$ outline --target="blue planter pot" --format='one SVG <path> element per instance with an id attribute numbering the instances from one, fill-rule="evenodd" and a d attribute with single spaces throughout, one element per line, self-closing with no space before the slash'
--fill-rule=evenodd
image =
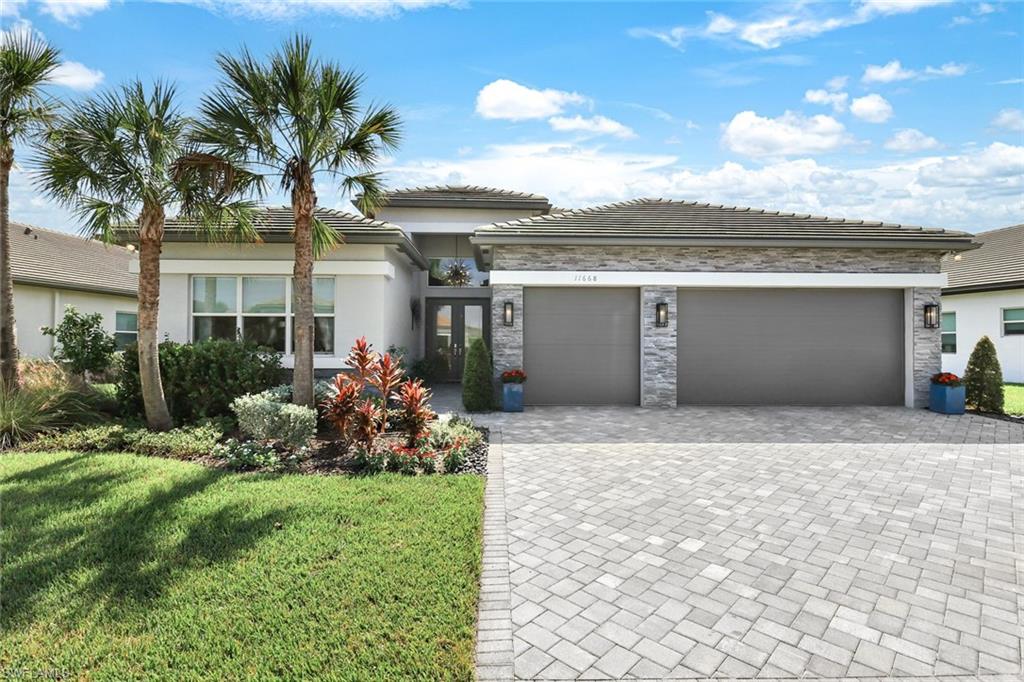
<path id="1" fill-rule="evenodd" d="M 938 413 L 955 415 L 964 414 L 965 410 L 965 388 L 963 385 L 956 387 L 951 387 L 940 384 L 933 383 L 930 385 L 929 408 L 930 410 Z"/>
<path id="2" fill-rule="evenodd" d="M 523 384 L 511 383 L 505 383 L 503 386 L 503 409 L 507 412 L 523 412 Z"/>

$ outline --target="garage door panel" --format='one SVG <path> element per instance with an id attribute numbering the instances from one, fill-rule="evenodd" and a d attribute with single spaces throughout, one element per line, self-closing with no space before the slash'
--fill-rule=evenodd
<path id="1" fill-rule="evenodd" d="M 685 290 L 679 290 L 678 325 L 678 400 L 684 404 L 903 404 L 903 294 L 901 290 L 822 290 L 756 289 Z"/>
<path id="2" fill-rule="evenodd" d="M 639 291 L 633 289 L 536 288 L 524 289 L 524 364 L 529 378 L 524 394 L 525 403 L 535 405 L 610 404 L 639 404 Z"/>

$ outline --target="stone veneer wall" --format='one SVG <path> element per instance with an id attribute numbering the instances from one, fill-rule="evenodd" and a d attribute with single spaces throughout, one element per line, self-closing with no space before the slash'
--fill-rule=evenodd
<path id="1" fill-rule="evenodd" d="M 923 308 L 925 304 L 940 304 L 941 288 L 914 288 L 913 293 L 913 312 L 912 317 L 914 348 L 913 356 L 914 368 L 913 372 L 914 382 L 914 407 L 924 407 L 928 405 L 931 375 L 941 371 L 941 328 L 927 329 L 923 324 Z"/>
<path id="2" fill-rule="evenodd" d="M 723 272 L 841 272 L 867 273 L 936 273 L 940 271 L 940 252 L 909 249 L 881 249 L 669 247 L 503 245 L 496 248 L 492 270 L 557 270 Z M 674 406 L 676 402 L 676 291 L 674 287 L 642 287 L 642 378 L 641 403 L 645 406 Z M 523 366 L 523 287 L 519 285 L 493 285 L 492 290 L 492 339 L 495 376 L 505 370 Z M 939 302 L 940 290 L 926 288 L 913 291 L 913 368 L 915 407 L 927 405 L 930 377 L 941 368 L 940 329 L 924 329 L 922 322 L 924 303 Z M 654 328 L 654 306 L 661 299 L 670 305 L 670 325 L 666 328 Z M 511 328 L 503 325 L 503 302 L 511 299 L 515 305 L 515 323 Z"/>
<path id="3" fill-rule="evenodd" d="M 641 327 L 642 331 L 641 348 L 641 404 L 645 407 L 675 407 L 677 403 L 677 306 L 678 300 L 676 287 L 666 287 L 646 286 L 641 288 Z M 669 322 L 668 326 L 659 328 L 654 325 L 656 306 L 660 302 L 668 302 Z"/>

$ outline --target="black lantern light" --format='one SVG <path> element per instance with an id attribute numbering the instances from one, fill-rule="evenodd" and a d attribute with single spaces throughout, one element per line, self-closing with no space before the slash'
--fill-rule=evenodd
<path id="1" fill-rule="evenodd" d="M 504 326 L 513 326 L 514 322 L 514 303 L 511 301 L 504 302 L 503 319 Z"/>
<path id="2" fill-rule="evenodd" d="M 924 328 L 938 328 L 940 323 L 939 312 L 939 305 L 934 303 L 924 304 Z"/>
<path id="3" fill-rule="evenodd" d="M 655 327 L 667 327 L 669 323 L 669 311 L 667 302 L 660 302 L 656 304 Z"/>

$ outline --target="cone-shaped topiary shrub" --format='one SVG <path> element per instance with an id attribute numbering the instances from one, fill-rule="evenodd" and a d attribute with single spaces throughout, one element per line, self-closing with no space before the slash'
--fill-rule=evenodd
<path id="1" fill-rule="evenodd" d="M 491 358 L 489 350 L 481 338 L 477 338 L 471 342 L 466 356 L 462 383 L 463 391 L 463 404 L 466 410 L 472 412 L 492 410 L 493 404 L 493 392 L 491 372 Z"/>
<path id="2" fill-rule="evenodd" d="M 1003 413 L 1004 397 L 1003 378 L 995 347 L 987 336 L 983 336 L 977 343 L 970 356 L 963 378 L 966 389 L 966 404 L 981 412 Z"/>

